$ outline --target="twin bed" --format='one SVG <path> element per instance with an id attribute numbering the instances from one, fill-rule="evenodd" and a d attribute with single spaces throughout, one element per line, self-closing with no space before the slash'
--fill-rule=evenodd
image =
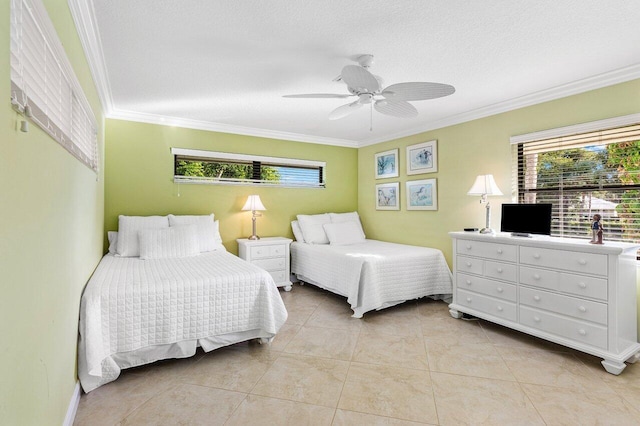
<path id="1" fill-rule="evenodd" d="M 118 378 L 120 370 L 169 358 L 192 357 L 199 345 L 206 351 L 252 339 L 270 342 L 287 319 L 287 313 L 275 283 L 268 272 L 227 252 L 222 245 L 214 215 L 198 216 L 169 216 L 135 217 L 119 216 L 119 233 L 110 233 L 110 252 L 101 261 L 83 293 L 80 311 L 78 372 L 83 389 L 87 392 Z M 427 296 L 444 299 L 451 294 L 451 274 L 441 252 L 434 249 L 366 240 L 358 217 L 355 213 L 298 216 L 299 223 L 292 224 L 297 241 L 291 246 L 292 270 L 301 280 L 346 297 L 357 319 L 368 311 L 386 308 L 402 302 Z"/>

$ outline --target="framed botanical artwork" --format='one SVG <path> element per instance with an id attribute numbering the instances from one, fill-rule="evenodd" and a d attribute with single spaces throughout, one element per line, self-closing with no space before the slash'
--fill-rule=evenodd
<path id="1" fill-rule="evenodd" d="M 407 181 L 406 184 L 406 192 L 407 210 L 437 210 L 437 184 L 436 179 L 423 179 L 425 180 Z"/>
<path id="2" fill-rule="evenodd" d="M 437 140 L 430 141 L 418 144 L 409 146 L 406 149 L 407 161 L 407 175 L 419 174 L 437 172 Z"/>
<path id="3" fill-rule="evenodd" d="M 391 150 L 375 154 L 375 178 L 377 179 L 395 177 L 399 177 L 398 166 L 398 157 L 399 149 L 393 149 Z"/>
<path id="4" fill-rule="evenodd" d="M 393 182 L 395 183 L 376 184 L 376 210 L 400 210 L 399 182 Z"/>

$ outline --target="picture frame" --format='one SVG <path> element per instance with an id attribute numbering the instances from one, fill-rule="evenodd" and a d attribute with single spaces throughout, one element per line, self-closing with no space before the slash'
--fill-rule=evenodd
<path id="1" fill-rule="evenodd" d="M 437 172 L 438 168 L 437 165 L 438 161 L 437 148 L 437 139 L 413 145 L 407 146 L 406 151 L 407 175 L 412 175 Z"/>
<path id="2" fill-rule="evenodd" d="M 375 154 L 375 179 L 390 178 L 399 176 L 398 165 L 399 149 L 394 149 L 378 153 Z"/>
<path id="3" fill-rule="evenodd" d="M 375 189 L 376 191 L 375 197 L 376 201 L 376 210 L 400 210 L 400 203 L 399 182 L 395 182 L 391 183 L 377 184 Z"/>
<path id="4" fill-rule="evenodd" d="M 437 197 L 437 182 L 435 178 L 427 179 L 411 181 L 406 181 L 406 196 L 407 210 L 429 210 L 433 211 L 438 210 Z"/>

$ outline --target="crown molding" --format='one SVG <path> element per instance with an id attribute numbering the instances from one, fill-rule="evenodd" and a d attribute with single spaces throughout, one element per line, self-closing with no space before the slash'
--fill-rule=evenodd
<path id="1" fill-rule="evenodd" d="M 113 102 L 106 64 L 104 59 L 102 45 L 97 27 L 97 22 L 95 16 L 95 11 L 91 0 L 68 0 L 68 4 L 91 72 L 104 113 L 107 115 L 113 110 Z"/>
<path id="2" fill-rule="evenodd" d="M 546 102 L 629 81 L 640 78 L 640 63 L 621 69 L 605 73 L 534 93 L 459 114 L 454 115 L 424 124 L 424 125 L 386 136 L 368 139 L 359 143 L 357 147 L 363 147 L 393 140 L 474 120 Z"/>
<path id="3" fill-rule="evenodd" d="M 358 142 L 350 140 L 332 138 L 295 133 L 239 126 L 233 125 L 165 116 L 160 115 L 113 109 L 107 118 L 162 125 L 217 132 L 291 141 L 321 144 L 353 148 L 358 148 Z"/>

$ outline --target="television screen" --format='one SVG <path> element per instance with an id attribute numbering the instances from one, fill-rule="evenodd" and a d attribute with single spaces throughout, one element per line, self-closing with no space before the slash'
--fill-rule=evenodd
<path id="1" fill-rule="evenodd" d="M 520 235 L 533 234 L 551 235 L 551 222 L 552 204 L 502 204 L 501 229 L 502 232 L 509 232 Z"/>

